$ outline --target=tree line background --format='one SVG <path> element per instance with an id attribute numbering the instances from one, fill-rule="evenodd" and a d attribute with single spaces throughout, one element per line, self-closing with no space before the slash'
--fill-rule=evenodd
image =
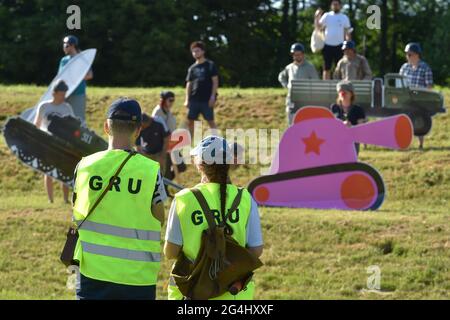
<path id="1" fill-rule="evenodd" d="M 330 0 L 119 0 L 97 1 L 0 0 L 0 83 L 27 83 L 48 84 L 56 73 L 59 61 L 62 56 L 62 38 L 69 33 L 79 37 L 82 48 L 98 48 L 98 54 L 94 64 L 95 78 L 93 84 L 113 86 L 183 86 L 187 68 L 193 63 L 189 50 L 189 44 L 194 40 L 203 40 L 207 45 L 208 55 L 219 67 L 222 85 L 248 87 L 278 86 L 277 76 L 280 70 L 291 61 L 289 49 L 292 42 L 302 42 L 307 48 L 307 57 L 321 71 L 322 59 L 321 54 L 312 54 L 309 47 L 310 37 L 313 30 L 313 18 L 315 10 L 320 7 L 325 11 L 329 10 Z M 424 59 L 433 69 L 435 82 L 442 85 L 450 85 L 450 13 L 448 0 L 418 0 L 414 1 L 394 0 L 343 0 L 343 12 L 348 15 L 354 28 L 353 38 L 357 43 L 358 51 L 367 57 L 375 76 L 381 76 L 388 72 L 397 72 L 405 60 L 404 45 L 411 41 L 421 42 L 424 51 Z M 81 9 L 81 30 L 68 31 L 66 27 L 67 7 L 76 3 Z M 368 5 L 379 5 L 382 11 L 381 30 L 369 30 L 366 26 L 366 21 L 369 16 L 366 12 Z"/>

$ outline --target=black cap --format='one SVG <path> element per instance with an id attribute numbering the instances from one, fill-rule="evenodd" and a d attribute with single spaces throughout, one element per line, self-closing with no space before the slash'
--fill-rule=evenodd
<path id="1" fill-rule="evenodd" d="M 77 37 L 72 35 L 67 35 L 69 36 L 66 36 L 63 40 L 64 43 L 68 43 L 68 44 L 77 46 L 79 45 L 79 41 Z"/>
<path id="2" fill-rule="evenodd" d="M 52 91 L 55 92 L 67 92 L 69 89 L 65 81 L 61 79 L 60 79 L 56 81 L 52 87 Z"/>
<path id="3" fill-rule="evenodd" d="M 162 91 L 160 94 L 160 98 L 164 100 L 166 100 L 170 98 L 175 98 L 175 94 L 171 91 Z"/>
<path id="4" fill-rule="evenodd" d="M 120 120 L 140 122 L 142 121 L 142 115 L 141 108 L 139 104 L 136 100 L 128 98 L 119 98 L 111 104 L 107 113 L 107 118 L 114 120 Z"/>

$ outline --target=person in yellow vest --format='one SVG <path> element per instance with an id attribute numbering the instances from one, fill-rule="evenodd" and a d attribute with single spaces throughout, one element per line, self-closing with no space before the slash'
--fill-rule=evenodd
<path id="1" fill-rule="evenodd" d="M 191 155 L 195 157 L 195 163 L 201 175 L 201 183 L 196 186 L 202 193 L 206 199 L 210 208 L 217 214 L 217 220 L 221 222 L 223 218 L 220 212 L 226 212 L 230 209 L 238 191 L 238 187 L 231 184 L 228 173 L 230 164 L 233 160 L 232 152 L 225 139 L 217 136 L 209 136 L 202 140 L 198 146 L 191 151 Z M 190 189 L 184 189 L 176 194 L 170 209 L 165 240 L 164 254 L 169 259 L 176 259 L 181 250 L 190 261 L 195 260 L 199 252 L 202 232 L 208 228 L 207 222 L 200 206 Z M 227 221 L 232 230 L 232 236 L 241 246 L 246 247 L 257 257 L 261 256 L 263 249 L 263 242 L 258 207 L 249 192 L 244 189 L 238 210 L 233 212 Z M 255 283 L 252 281 L 235 296 L 227 293 L 215 298 L 222 300 L 232 299 L 241 300 L 252 300 L 254 295 Z M 168 288 L 168 296 L 170 300 L 179 300 L 184 298 L 171 277 Z"/>
<path id="2" fill-rule="evenodd" d="M 163 184 L 158 163 L 132 151 L 133 144 L 139 134 L 142 116 L 138 101 L 126 98 L 122 98 L 113 102 L 108 111 L 104 129 L 109 138 L 109 149 L 86 157 L 79 162 L 76 169 L 73 199 L 73 218 L 78 225 L 85 220 L 79 228 L 79 237 L 73 258 L 79 262 L 80 277 L 76 292 L 78 299 L 112 300 L 119 299 L 129 299 L 150 300 L 155 299 L 155 287 L 160 266 L 161 254 L 160 240 L 161 236 L 161 226 L 164 221 L 164 210 L 163 201 L 167 198 Z M 93 212 L 85 219 L 89 210 L 97 200 L 130 152 L 134 154 L 125 164 L 109 190 Z"/>

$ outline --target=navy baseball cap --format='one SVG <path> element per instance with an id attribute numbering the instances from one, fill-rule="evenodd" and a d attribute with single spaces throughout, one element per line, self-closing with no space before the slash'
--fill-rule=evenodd
<path id="1" fill-rule="evenodd" d="M 295 51 L 305 52 L 305 48 L 304 48 L 303 44 L 299 43 L 295 43 L 293 44 L 292 45 L 290 51 L 292 53 L 297 52 Z"/>
<path id="2" fill-rule="evenodd" d="M 68 43 L 68 44 L 77 46 L 79 45 L 79 41 L 77 37 L 72 35 L 67 35 L 69 36 L 66 36 L 63 40 L 64 43 Z"/>
<path id="3" fill-rule="evenodd" d="M 342 46 L 342 50 L 350 49 L 354 49 L 355 51 L 356 47 L 356 43 L 355 42 L 350 40 L 351 41 L 344 41 Z"/>
<path id="4" fill-rule="evenodd" d="M 422 54 L 422 49 L 419 43 L 412 42 L 407 44 L 404 51 L 405 53 L 409 52 L 413 52 L 417 54 Z"/>
<path id="5" fill-rule="evenodd" d="M 142 120 L 142 113 L 141 108 L 139 104 L 136 100 L 128 98 L 119 98 L 111 104 L 107 113 L 107 119 L 118 120 L 130 121 L 141 122 Z"/>

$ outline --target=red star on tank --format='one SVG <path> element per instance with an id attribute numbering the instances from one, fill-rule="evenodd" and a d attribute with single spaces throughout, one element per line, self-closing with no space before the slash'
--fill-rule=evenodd
<path id="1" fill-rule="evenodd" d="M 305 154 L 312 152 L 317 153 L 315 154 L 320 155 L 320 147 L 325 141 L 325 140 L 318 138 L 314 130 L 311 134 L 310 136 L 306 138 L 302 138 L 303 141 L 305 145 Z"/>

